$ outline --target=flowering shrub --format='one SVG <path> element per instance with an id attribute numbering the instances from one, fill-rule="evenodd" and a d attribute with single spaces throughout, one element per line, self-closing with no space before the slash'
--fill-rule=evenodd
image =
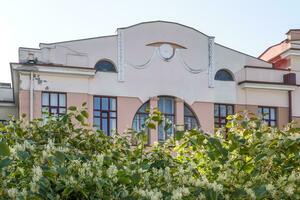
<path id="1" fill-rule="evenodd" d="M 172 200 L 181 199 L 300 199 L 300 193 L 300 138 L 299 129 L 295 128 L 290 123 L 284 130 L 268 127 L 257 118 L 238 114 L 228 117 L 226 140 L 223 136 L 223 130 L 219 130 L 215 135 L 209 135 L 197 130 L 193 130 L 185 132 L 177 132 L 175 137 L 162 144 L 156 144 L 152 147 L 145 146 L 145 131 L 133 132 L 137 145 L 133 147 L 127 134 L 116 134 L 112 137 L 105 136 L 102 132 L 91 130 L 85 123 L 88 113 L 83 109 L 78 110 L 72 106 L 67 114 L 59 119 L 49 118 L 45 124 L 40 120 L 35 120 L 27 124 L 22 121 L 12 121 L 6 126 L 1 126 L 0 130 L 7 133 L 0 135 L 0 199 L 137 199 L 168 199 Z M 154 129 L 157 124 L 161 122 L 163 117 L 159 111 L 154 110 L 149 116 L 145 123 L 145 127 Z"/>

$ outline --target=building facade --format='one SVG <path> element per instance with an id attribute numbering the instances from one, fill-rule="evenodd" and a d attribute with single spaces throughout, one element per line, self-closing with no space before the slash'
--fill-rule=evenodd
<path id="1" fill-rule="evenodd" d="M 15 116 L 18 117 L 17 107 L 16 106 L 14 100 L 13 89 L 10 83 L 0 83 L 0 123 L 4 123 L 10 119 L 9 117 L 11 116 Z"/>
<path id="2" fill-rule="evenodd" d="M 300 92 L 298 87 L 300 63 L 290 70 L 285 67 L 278 67 L 264 57 L 257 58 L 229 48 L 214 42 L 214 37 L 206 35 L 193 28 L 172 22 L 154 21 L 117 29 L 116 35 L 53 43 L 41 43 L 39 49 L 25 48 L 19 48 L 19 63 L 11 63 L 15 100 L 19 114 L 25 113 L 29 119 L 39 118 L 43 116 L 44 111 L 57 115 L 65 113 L 68 106 L 81 106 L 82 102 L 87 102 L 87 109 L 90 114 L 89 123 L 93 126 L 101 129 L 110 135 L 113 129 L 122 132 L 129 128 L 140 129 L 147 114 L 145 108 L 159 108 L 173 125 L 187 129 L 198 127 L 209 133 L 213 132 L 215 127 L 223 126 L 226 122 L 226 115 L 245 110 L 249 111 L 255 114 L 264 114 L 264 119 L 269 125 L 281 127 L 292 119 L 299 120 L 300 111 Z M 172 136 L 174 129 L 165 130 L 158 126 L 156 131 L 150 131 L 150 143 L 157 141 L 162 141 Z"/>

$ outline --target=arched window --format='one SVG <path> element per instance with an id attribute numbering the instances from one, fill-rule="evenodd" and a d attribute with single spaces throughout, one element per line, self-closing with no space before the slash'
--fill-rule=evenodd
<path id="1" fill-rule="evenodd" d="M 215 78 L 214 78 L 215 80 L 226 81 L 234 81 L 232 74 L 228 70 L 222 69 L 216 72 L 218 73 L 215 74 Z"/>
<path id="2" fill-rule="evenodd" d="M 200 127 L 199 123 L 196 116 L 195 115 L 188 105 L 184 104 L 184 124 L 185 130 L 187 130 L 196 129 Z"/>
<path id="3" fill-rule="evenodd" d="M 116 72 L 116 68 L 114 64 L 111 61 L 107 60 L 101 60 L 97 62 L 95 66 L 96 71 L 107 72 Z"/>
<path id="4" fill-rule="evenodd" d="M 145 121 L 149 114 L 147 111 L 147 110 L 150 106 L 149 101 L 145 103 L 138 109 L 138 110 L 135 115 L 134 118 L 133 122 L 132 127 L 135 131 L 140 132 L 144 127 L 144 125 Z"/>
<path id="5" fill-rule="evenodd" d="M 175 113 L 175 99 L 172 97 L 164 96 L 160 96 L 158 102 L 158 107 L 162 114 L 164 115 L 165 119 L 158 127 L 158 141 L 164 141 L 173 136 L 174 134 Z M 171 126 L 166 130 L 165 129 L 165 128 L 168 124 L 169 122 Z"/>

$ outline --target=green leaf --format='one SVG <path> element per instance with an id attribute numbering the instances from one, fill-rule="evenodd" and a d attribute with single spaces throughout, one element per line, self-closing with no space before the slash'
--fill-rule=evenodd
<path id="1" fill-rule="evenodd" d="M 61 163 L 62 162 L 64 162 L 65 158 L 65 154 L 63 152 L 57 151 L 54 153 L 55 159 L 55 160 Z"/>
<path id="2" fill-rule="evenodd" d="M 147 122 L 147 127 L 151 129 L 155 129 L 156 127 L 157 126 L 153 123 L 149 122 L 148 124 Z"/>
<path id="3" fill-rule="evenodd" d="M 17 154 L 20 159 L 21 157 L 21 160 L 25 160 L 30 156 L 28 152 L 26 151 L 18 151 Z"/>
<path id="4" fill-rule="evenodd" d="M 71 111 L 76 111 L 78 109 L 74 106 L 71 106 L 67 109 Z"/>
<path id="5" fill-rule="evenodd" d="M 87 102 L 83 102 L 82 105 L 82 107 L 85 107 L 87 104 Z"/>
<path id="6" fill-rule="evenodd" d="M 79 122 L 84 123 L 84 117 L 82 115 L 78 115 L 75 117 Z"/>
<path id="7" fill-rule="evenodd" d="M 261 199 L 266 196 L 264 195 L 267 193 L 266 188 L 264 185 L 259 185 L 261 186 L 256 186 L 253 188 L 253 192 L 254 191 L 257 198 L 257 199 Z"/>
<path id="8" fill-rule="evenodd" d="M 84 111 L 81 111 L 81 115 L 82 115 L 86 118 L 90 117 L 89 116 L 88 112 L 86 110 L 82 110 Z"/>
<path id="9" fill-rule="evenodd" d="M 0 170 L 5 167 L 9 165 L 12 161 L 11 159 L 7 158 L 6 158 L 0 161 Z"/>
<path id="10" fill-rule="evenodd" d="M 6 141 L 2 141 L 1 143 L 0 141 L 0 156 L 9 156 L 10 154 L 9 146 L 4 142 Z"/>

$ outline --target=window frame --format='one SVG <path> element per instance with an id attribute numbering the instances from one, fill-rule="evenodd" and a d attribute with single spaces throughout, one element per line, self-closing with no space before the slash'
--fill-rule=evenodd
<path id="1" fill-rule="evenodd" d="M 227 69 L 220 69 L 215 73 L 214 80 L 219 81 L 235 81 L 233 73 L 229 70 Z M 221 79 L 217 79 L 217 77 L 218 73 L 222 73 L 220 72 L 224 72 L 230 75 L 230 79 L 225 79 L 227 80 Z"/>
<path id="2" fill-rule="evenodd" d="M 95 126 L 94 122 L 95 118 L 99 119 L 100 121 L 100 125 L 99 129 L 103 131 L 107 136 L 112 136 L 110 125 L 110 119 L 115 119 L 116 121 L 116 126 L 115 128 L 117 131 L 118 127 L 118 113 L 117 109 L 118 105 L 117 98 L 118 97 L 112 96 L 94 95 L 93 98 L 93 127 L 99 128 L 97 127 L 99 126 Z M 104 98 L 108 98 L 108 110 L 102 110 L 102 99 Z M 107 133 L 103 130 L 102 121 L 103 118 L 108 119 L 107 120 L 107 129 L 108 133 Z M 115 110 L 111 110 L 110 107 L 110 99 L 115 99 L 116 104 L 115 106 Z M 100 98 L 100 109 L 95 109 L 95 98 Z M 110 113 L 113 112 L 114 112 L 116 117 L 111 117 Z M 95 116 L 95 111 L 98 112 L 100 112 L 100 115 L 99 116 Z M 103 117 L 102 114 L 102 113 L 106 113 L 107 115 L 107 117 Z"/>
<path id="3" fill-rule="evenodd" d="M 159 109 L 162 115 L 166 118 L 171 117 L 173 118 L 173 125 L 177 124 L 176 123 L 176 117 L 177 113 L 176 108 L 176 97 L 170 96 L 158 96 L 157 107 L 159 108 L 159 102 L 160 98 L 168 98 L 172 99 L 173 107 L 173 112 L 172 114 L 166 113 L 163 112 Z M 166 124 L 164 119 L 163 121 L 159 126 L 158 124 L 157 131 L 158 142 L 164 142 L 169 138 L 167 133 L 164 129 L 164 128 Z M 164 139 L 162 140 L 160 140 L 159 135 L 159 128 L 162 128 L 164 136 Z M 174 127 L 170 127 L 171 130 L 172 128 L 172 136 L 170 137 L 175 137 L 175 129 Z"/>
<path id="4" fill-rule="evenodd" d="M 50 116 L 53 115 L 51 112 L 52 109 L 56 109 L 57 113 L 56 113 L 58 117 L 65 115 L 67 112 L 67 93 L 65 92 L 46 91 L 42 91 L 41 96 L 41 106 L 42 116 L 43 114 L 43 108 L 48 108 L 48 112 Z M 57 94 L 57 106 L 51 106 L 51 94 Z M 59 97 L 61 95 L 65 95 L 65 106 L 60 106 L 60 102 Z M 43 94 L 48 94 L 48 107 L 47 105 L 43 105 Z M 62 108 L 63 109 L 65 109 L 65 113 L 61 113 L 58 111 Z"/>
<path id="5" fill-rule="evenodd" d="M 279 126 L 278 125 L 278 114 L 277 107 L 267 106 L 258 106 L 258 112 L 260 115 L 263 121 L 264 121 L 269 125 L 267 126 L 273 127 Z M 270 114 L 271 109 L 274 109 L 275 115 L 275 119 L 271 119 L 271 114 Z M 263 115 L 267 113 L 264 113 L 264 109 L 268 109 L 269 117 L 268 119 L 265 119 L 265 115 Z M 274 126 L 271 125 L 271 122 L 274 122 L 275 123 Z M 260 111 L 261 108 L 261 113 Z"/>
<path id="6" fill-rule="evenodd" d="M 113 61 L 109 59 L 100 59 L 102 60 L 98 60 L 95 65 L 94 68 L 96 71 L 97 72 L 114 73 L 117 73 L 117 71 L 118 73 L 117 68 Z M 110 63 L 113 67 L 114 71 L 105 71 L 98 69 L 97 70 L 97 65 L 101 63 L 99 62 L 106 62 Z"/>
<path id="7" fill-rule="evenodd" d="M 137 132 L 140 132 L 142 128 L 141 125 L 142 127 L 143 122 L 141 120 L 141 116 L 147 116 L 148 118 L 149 114 L 149 113 L 145 111 L 146 112 L 142 112 L 141 109 L 145 105 L 146 105 L 146 109 L 149 108 L 150 110 L 150 100 L 149 100 L 145 102 L 138 108 L 138 110 L 136 112 L 132 121 L 132 129 Z M 150 145 L 150 137 L 151 137 L 150 133 L 150 129 L 149 128 L 145 128 L 147 129 L 145 130 L 147 134 L 147 144 L 145 145 Z M 140 127 L 137 128 L 140 130 L 135 130 L 134 127 L 134 125 L 136 117 L 140 118 L 138 120 L 138 124 L 139 122 Z M 132 141 L 132 145 L 137 145 L 133 142 L 135 141 Z"/>
<path id="8" fill-rule="evenodd" d="M 192 108 L 186 103 L 184 101 L 184 109 L 183 107 L 184 111 L 183 113 L 184 115 L 184 129 L 187 130 L 193 130 L 191 129 L 187 129 L 185 125 L 186 125 L 186 118 L 191 118 L 195 119 L 197 125 L 197 129 L 201 127 L 200 122 L 199 124 L 199 120 L 197 116 L 194 112 Z M 191 112 L 193 116 L 189 115 L 186 115 L 185 112 L 185 107 Z"/>
<path id="9" fill-rule="evenodd" d="M 229 104 L 215 103 L 214 106 L 214 127 L 216 128 L 220 128 L 224 126 L 226 126 L 227 122 L 228 122 L 227 117 L 229 115 L 230 115 L 234 114 L 235 110 L 234 112 L 234 104 Z M 226 112 L 225 117 L 221 116 L 221 106 L 225 106 L 226 108 Z M 218 106 L 218 115 L 215 114 L 215 106 Z M 231 107 L 232 109 L 232 113 L 229 114 L 228 111 L 228 107 Z M 225 121 L 223 124 L 222 120 L 226 120 Z M 216 118 L 218 118 L 217 122 L 216 119 Z"/>

